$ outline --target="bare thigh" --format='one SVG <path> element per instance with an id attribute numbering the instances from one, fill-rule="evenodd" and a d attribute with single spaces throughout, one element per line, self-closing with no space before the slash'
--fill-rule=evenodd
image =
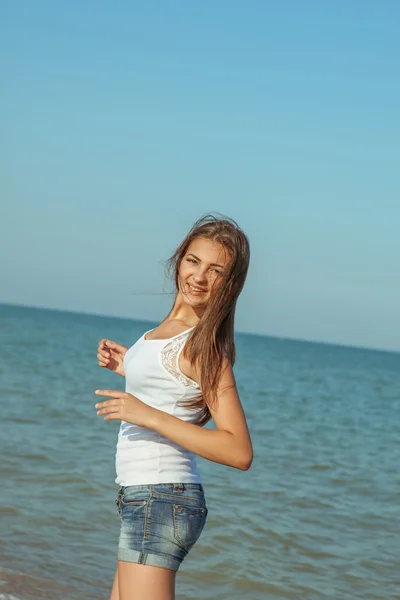
<path id="1" fill-rule="evenodd" d="M 175 600 L 175 587 L 176 571 L 165 568 L 122 561 L 118 561 L 118 565 L 110 598 L 110 600 Z"/>
<path id="2" fill-rule="evenodd" d="M 118 569 L 117 567 L 115 574 L 112 589 L 111 593 L 110 598 L 109 600 L 119 600 L 119 595 L 118 576 Z"/>

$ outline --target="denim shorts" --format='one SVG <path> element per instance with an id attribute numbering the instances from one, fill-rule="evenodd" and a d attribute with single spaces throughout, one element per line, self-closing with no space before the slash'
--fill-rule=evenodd
<path id="1" fill-rule="evenodd" d="M 118 560 L 167 568 L 177 571 L 181 563 L 199 538 L 205 525 L 208 511 L 206 505 L 203 487 L 201 483 L 161 483 L 159 484 L 136 485 L 119 488 L 116 502 L 121 520 L 121 526 L 118 549 Z"/>

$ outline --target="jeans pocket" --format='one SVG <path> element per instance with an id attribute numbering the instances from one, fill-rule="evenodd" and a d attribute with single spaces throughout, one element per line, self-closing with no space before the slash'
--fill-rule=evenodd
<path id="1" fill-rule="evenodd" d="M 184 549 L 188 551 L 192 548 L 200 536 L 204 527 L 208 513 L 208 509 L 205 507 L 192 506 L 177 504 L 173 504 L 174 514 L 174 534 L 175 538 Z"/>
<path id="2" fill-rule="evenodd" d="M 147 499 L 137 499 L 129 500 L 122 497 L 120 503 L 122 508 L 130 506 L 136 506 L 138 507 L 143 506 L 147 503 Z"/>
<path id="3" fill-rule="evenodd" d="M 120 503 L 122 508 L 129 506 L 144 506 L 148 501 L 148 495 L 143 493 L 139 493 L 136 491 L 124 490 L 121 496 Z"/>

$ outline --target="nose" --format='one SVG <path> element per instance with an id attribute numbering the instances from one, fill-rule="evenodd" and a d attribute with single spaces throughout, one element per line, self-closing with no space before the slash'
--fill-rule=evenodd
<path id="1" fill-rule="evenodd" d="M 207 269 L 205 268 L 200 268 L 196 270 L 196 271 L 193 275 L 195 282 L 199 284 L 208 282 L 207 281 Z"/>

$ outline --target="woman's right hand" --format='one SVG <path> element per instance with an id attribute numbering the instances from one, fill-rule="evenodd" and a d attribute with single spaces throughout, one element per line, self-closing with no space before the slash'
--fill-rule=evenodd
<path id="1" fill-rule="evenodd" d="M 99 343 L 97 358 L 101 367 L 106 368 L 122 376 L 125 376 L 123 360 L 128 348 L 109 340 L 102 338 Z"/>

